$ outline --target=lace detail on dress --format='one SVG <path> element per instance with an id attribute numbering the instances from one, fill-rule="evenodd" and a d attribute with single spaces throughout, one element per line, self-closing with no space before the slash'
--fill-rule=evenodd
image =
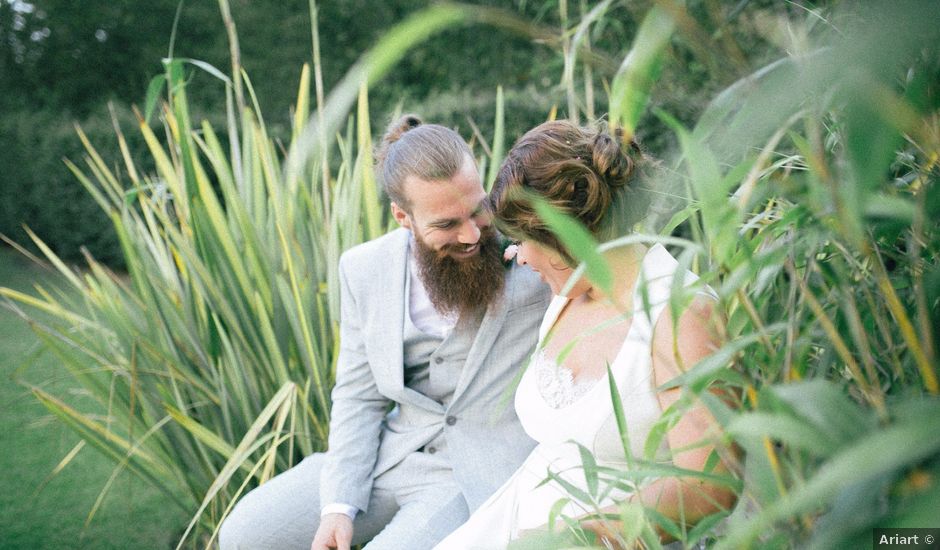
<path id="1" fill-rule="evenodd" d="M 561 366 L 547 356 L 545 349 L 540 349 L 534 356 L 532 368 L 535 368 L 536 382 L 541 396 L 550 407 L 554 409 L 562 408 L 572 404 L 589 391 L 598 380 L 591 380 L 575 383 L 570 369 Z"/>

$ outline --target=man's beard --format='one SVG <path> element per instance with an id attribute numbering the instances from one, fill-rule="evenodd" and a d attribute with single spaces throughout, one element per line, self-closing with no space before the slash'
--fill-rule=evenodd
<path id="1" fill-rule="evenodd" d="M 436 310 L 440 313 L 446 315 L 456 314 L 462 317 L 466 314 L 474 313 L 486 307 L 502 295 L 505 273 L 499 241 L 494 230 L 489 227 L 481 230 L 479 252 L 475 255 L 465 259 L 456 259 L 447 252 L 460 252 L 466 245 L 447 245 L 440 250 L 435 250 L 421 240 L 419 236 L 415 235 L 415 253 L 419 275 Z"/>

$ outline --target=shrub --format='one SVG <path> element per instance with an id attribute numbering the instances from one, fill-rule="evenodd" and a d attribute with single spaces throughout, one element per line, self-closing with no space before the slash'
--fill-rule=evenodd
<path id="1" fill-rule="evenodd" d="M 6 114 L 0 121 L 0 161 L 6 168 L 0 182 L 0 232 L 22 244 L 30 246 L 30 241 L 22 226 L 26 225 L 66 260 L 81 260 L 83 247 L 102 262 L 119 266 L 121 255 L 116 236 L 108 219 L 88 193 L 75 184 L 74 177 L 63 162 L 64 158 L 79 158 L 85 149 L 75 135 L 75 121 L 67 114 L 60 114 L 45 110 L 34 111 L 23 108 Z M 107 152 L 109 164 L 117 161 L 116 141 L 110 115 L 105 107 L 87 116 L 81 123 L 87 134 Z M 130 117 L 126 108 L 117 107 L 118 118 L 126 124 Z M 137 140 L 129 145 L 141 153 L 142 140 Z"/>

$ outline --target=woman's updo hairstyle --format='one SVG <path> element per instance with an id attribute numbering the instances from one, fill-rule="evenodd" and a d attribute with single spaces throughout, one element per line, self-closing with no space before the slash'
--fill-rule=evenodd
<path id="1" fill-rule="evenodd" d="M 412 114 L 405 114 L 390 124 L 377 149 L 375 155 L 378 176 L 385 192 L 390 199 L 406 211 L 410 212 L 410 205 L 404 190 L 404 183 L 410 175 L 426 181 L 448 180 L 459 172 L 467 158 L 473 159 L 472 153 L 463 138 L 453 130 L 439 125 L 431 124 L 424 124 L 420 118 Z"/>
<path id="2" fill-rule="evenodd" d="M 500 230 L 513 237 L 533 240 L 559 251 L 570 264 L 574 260 L 536 213 L 528 194 L 538 195 L 557 209 L 577 219 L 598 239 L 606 240 L 624 233 L 645 215 L 649 207 L 649 198 L 638 189 L 639 175 L 644 158 L 638 144 L 632 138 L 625 142 L 623 132 L 620 128 L 594 127 L 580 127 L 568 121 L 561 120 L 544 123 L 527 132 L 511 149 L 498 174 L 490 195 L 490 200 Z"/>

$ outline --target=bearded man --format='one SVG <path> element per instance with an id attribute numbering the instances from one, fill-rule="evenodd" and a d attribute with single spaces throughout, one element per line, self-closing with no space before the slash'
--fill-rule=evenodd
<path id="1" fill-rule="evenodd" d="M 344 549 L 367 542 L 369 550 L 430 548 L 457 527 L 515 471 L 535 445 L 524 432 L 507 397 L 513 382 L 533 348 L 550 293 L 531 270 L 503 264 L 502 253 L 486 204 L 486 196 L 469 146 L 455 131 L 406 115 L 390 126 L 377 155 L 378 171 L 400 229 L 345 252 L 339 263 L 341 291 L 340 346 L 332 405 L 328 452 L 315 454 L 245 496 L 224 522 L 219 536 L 222 549 Z"/>

